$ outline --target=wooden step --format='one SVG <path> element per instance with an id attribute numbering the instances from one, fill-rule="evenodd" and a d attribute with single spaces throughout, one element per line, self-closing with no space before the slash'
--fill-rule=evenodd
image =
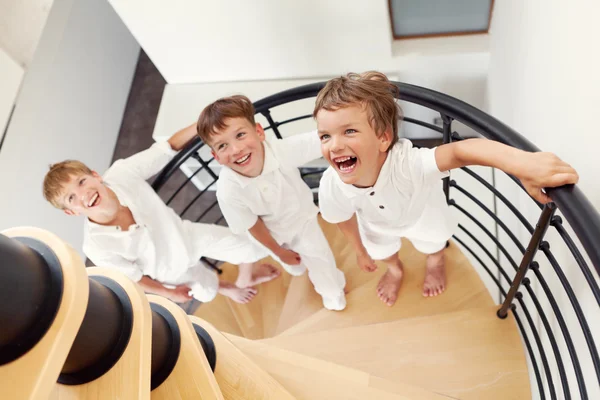
<path id="1" fill-rule="evenodd" d="M 228 335 L 231 341 L 250 358 L 268 372 L 298 399 L 314 400 L 319 399 L 362 400 L 366 399 L 397 400 L 417 399 L 422 400 L 448 400 L 449 398 L 420 388 L 401 383 L 396 383 L 379 378 L 364 372 L 285 350 L 259 342 Z"/>
<path id="2" fill-rule="evenodd" d="M 206 330 L 214 342 L 216 353 L 216 364 L 214 375 L 223 395 L 226 400 L 244 400 L 248 399 L 259 400 L 293 400 L 294 398 L 283 386 L 248 357 L 226 338 L 211 324 L 195 316 L 189 316 L 191 322 L 200 326 Z"/>
<path id="3" fill-rule="evenodd" d="M 447 275 L 448 283 L 446 292 L 439 296 L 431 298 L 422 297 L 422 288 L 425 272 L 426 256 L 416 251 L 409 241 L 404 240 L 400 255 L 404 262 L 405 268 L 405 276 L 396 304 L 390 307 L 382 303 L 377 296 L 376 289 L 379 279 L 385 273 L 385 267 L 380 265 L 377 271 L 371 273 L 373 278 L 347 295 L 347 307 L 344 311 L 335 313 L 324 310 L 317 312 L 280 334 L 285 336 L 332 329 L 385 322 L 414 317 L 447 313 L 477 307 L 494 306 L 494 301 L 477 273 L 473 268 L 468 260 L 453 242 L 446 251 Z"/>
<path id="4" fill-rule="evenodd" d="M 218 294 L 211 302 L 201 304 L 194 313 L 194 315 L 211 323 L 220 331 L 242 336 L 242 331 L 226 297 Z"/>
<path id="5" fill-rule="evenodd" d="M 259 339 L 274 336 L 291 278 L 272 258 L 266 258 L 260 262 L 269 263 L 279 268 L 282 272 L 280 277 L 274 280 L 257 286 L 258 293 L 249 304 L 240 304 L 221 295 L 217 295 L 213 301 L 201 305 L 193 314 L 213 324 L 220 331 L 242 336 L 253 339 Z M 238 275 L 238 267 L 224 262 L 220 267 L 223 271 L 219 278 L 234 284 Z"/>
<path id="6" fill-rule="evenodd" d="M 109 278 L 118 285 L 128 296 L 133 313 L 133 318 L 131 334 L 126 348 L 114 366 L 100 377 L 85 384 L 77 385 L 65 385 L 56 383 L 53 393 L 47 399 L 56 400 L 118 398 L 136 400 L 145 400 L 150 398 L 151 374 L 152 328 L 152 312 L 147 299 L 141 287 L 116 269 L 109 267 L 91 267 L 86 269 L 88 276 Z"/>
<path id="7" fill-rule="evenodd" d="M 505 321 L 496 317 L 497 306 L 472 309 L 446 314 L 400 320 L 393 322 L 324 331 L 292 336 L 282 336 L 265 340 L 264 343 L 361 370 L 392 382 L 403 382 L 452 397 L 466 400 L 525 399 L 531 395 L 525 354 L 517 326 L 511 314 Z"/>
<path id="8" fill-rule="evenodd" d="M 188 400 L 225 400 L 211 369 L 200 342 L 189 318 L 179 306 L 164 297 L 150 294 L 146 296 L 149 302 L 157 304 L 167 309 L 174 318 L 179 329 L 181 346 L 178 358 L 174 367 L 167 379 L 151 392 L 151 399 L 156 400 L 169 400 L 173 399 Z"/>
<path id="9" fill-rule="evenodd" d="M 41 339 L 27 352 L 18 358 L 8 363 L 0 365 L 0 385 L 3 393 L 2 398 L 11 399 L 47 399 L 52 392 L 85 316 L 89 293 L 88 277 L 86 272 L 84 263 L 80 256 L 67 242 L 50 232 L 39 228 L 27 227 L 16 227 L 0 232 L 10 238 L 26 237 L 34 239 L 43 243 L 53 251 L 61 266 L 63 277 L 63 289 L 59 307 L 52 323 Z M 6 262 L 2 267 L 6 268 L 15 267 Z M 15 314 L 20 311 L 14 310 Z"/>
<path id="10" fill-rule="evenodd" d="M 275 333 L 278 334 L 304 320 L 308 318 L 312 315 L 322 310 L 327 313 L 335 313 L 323 308 L 322 299 L 320 295 L 316 293 L 312 284 L 308 277 L 308 273 L 305 273 L 301 276 L 296 276 L 291 278 L 286 297 L 280 313 L 277 328 Z"/>

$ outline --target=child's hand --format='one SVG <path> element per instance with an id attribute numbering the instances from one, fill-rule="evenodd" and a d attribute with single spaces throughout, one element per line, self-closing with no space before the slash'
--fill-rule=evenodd
<path id="1" fill-rule="evenodd" d="M 368 272 L 372 272 L 376 270 L 377 266 L 368 253 L 358 253 L 357 256 L 357 262 L 360 268 L 364 271 Z"/>
<path id="2" fill-rule="evenodd" d="M 278 253 L 277 255 L 282 262 L 289 265 L 296 265 L 300 264 L 301 260 L 301 258 L 299 254 L 291 250 L 282 248 Z"/>
<path id="3" fill-rule="evenodd" d="M 553 153 L 538 152 L 536 153 L 525 153 L 528 155 L 523 158 L 522 162 L 515 174 L 521 181 L 530 196 L 543 204 L 547 203 L 551 201 L 550 197 L 541 190 L 546 187 L 556 187 L 568 184 L 576 184 L 579 179 L 577 172 L 570 165 L 563 161 Z"/>
<path id="4" fill-rule="evenodd" d="M 191 289 L 190 287 L 184 284 L 183 285 L 179 285 L 175 287 L 175 288 L 171 290 L 169 297 L 170 300 L 177 303 L 184 303 L 192 299 L 192 297 L 189 293 Z"/>

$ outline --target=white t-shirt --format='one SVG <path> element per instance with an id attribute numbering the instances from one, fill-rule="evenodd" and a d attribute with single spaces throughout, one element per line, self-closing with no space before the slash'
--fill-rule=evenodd
<path id="1" fill-rule="evenodd" d="M 283 139 L 268 139 L 263 142 L 265 155 L 263 169 L 260 175 L 252 178 L 243 176 L 226 167 L 221 171 L 217 185 L 217 196 L 221 210 L 232 232 L 238 234 L 246 232 L 255 225 L 258 217 L 262 218 L 274 239 L 280 243 L 289 242 L 306 221 L 317 216 L 318 209 L 313 202 L 313 195 L 310 189 L 302 179 L 298 167 L 321 157 L 319 137 L 315 130 Z"/>
<path id="2" fill-rule="evenodd" d="M 175 280 L 199 261 L 199 256 L 196 252 L 185 225 L 179 216 L 162 201 L 146 180 L 161 170 L 172 158 L 176 152 L 172 150 L 168 142 L 161 142 L 153 145 L 148 149 L 125 159 L 116 161 L 106 172 L 103 177 L 105 183 L 114 191 L 122 205 L 129 207 L 136 223 L 126 231 L 117 226 L 104 226 L 86 220 L 84 228 L 84 237 L 83 252 L 97 265 L 115 267 L 137 282 L 145 275 L 161 282 L 167 282 Z"/>
<path id="3" fill-rule="evenodd" d="M 450 173 L 439 171 L 435 158 L 435 149 L 415 149 L 409 140 L 400 139 L 389 152 L 374 187 L 368 188 L 359 188 L 342 182 L 336 171 L 331 166 L 326 170 L 321 179 L 319 190 L 319 204 L 323 218 L 330 223 L 340 223 L 348 220 L 356 213 L 361 224 L 366 224 L 370 230 L 382 234 L 401 235 L 419 220 L 427 204 L 447 210 L 441 179 L 447 177 Z"/>

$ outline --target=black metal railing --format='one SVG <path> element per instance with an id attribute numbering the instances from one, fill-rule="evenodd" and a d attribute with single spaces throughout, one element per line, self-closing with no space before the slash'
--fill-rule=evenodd
<path id="1" fill-rule="evenodd" d="M 600 273 L 600 216 L 581 191 L 574 184 L 546 190 L 553 202 L 544 206 L 528 198 L 541 209 L 538 220 L 534 224 L 494 185 L 470 168 L 464 167 L 460 185 L 455 177 L 445 180 L 444 189 L 449 204 L 462 218 L 454 239 L 481 267 L 498 290 L 502 304 L 497 315 L 504 319 L 511 311 L 520 330 L 532 369 L 540 399 L 563 399 L 579 398 L 588 399 L 591 387 L 597 392 L 600 385 L 600 360 L 594 338 L 594 333 L 580 303 L 585 291 L 589 291 L 596 304 L 592 304 L 593 318 L 599 318 L 600 292 L 598 280 L 588 262 Z M 453 127 L 453 122 L 460 122 L 484 137 L 530 152 L 540 151 L 531 142 L 495 118 L 468 104 L 444 94 L 410 84 L 394 83 L 399 87 L 401 100 L 421 105 L 438 112 L 444 125 L 440 126 L 405 116 L 404 122 L 427 128 L 440 135 L 440 142 L 460 141 L 464 139 Z M 153 183 L 155 190 L 162 190 L 175 172 L 191 158 L 197 160 L 198 168 L 178 188 L 172 188 L 167 204 L 182 193 L 185 185 L 196 193 L 180 214 L 185 218 L 195 204 L 199 214 L 195 221 L 221 223 L 223 219 L 211 189 L 218 178 L 211 166 L 212 158 L 200 155 L 204 145 L 199 139 L 195 139 L 166 166 Z M 268 122 L 268 128 L 280 139 L 282 127 L 312 117 L 308 109 L 305 114 L 279 122 L 273 116 L 281 105 L 316 96 L 325 83 L 315 83 L 280 92 L 255 103 L 256 113 L 262 115 Z M 556 246 L 564 246 L 569 255 L 567 275 L 552 250 Z M 490 207 L 466 186 L 475 184 L 493 198 L 494 207 Z M 203 171 L 210 177 L 200 189 L 190 183 L 195 175 Z M 503 206 L 514 220 L 511 228 L 496 210 L 495 204 Z M 579 273 L 584 279 L 586 286 L 579 285 L 575 293 L 572 282 Z M 314 168 L 301 170 L 304 177 L 318 175 L 323 170 Z M 522 242 L 518 237 L 519 228 L 529 236 Z M 203 196 L 211 199 L 199 208 L 198 200 Z M 512 176 L 508 176 L 519 188 L 525 193 L 519 181 Z M 582 359 L 591 364 L 594 369 L 582 367 Z M 574 231 L 580 244 L 576 243 L 569 231 Z M 554 232 L 555 239 L 550 239 L 547 230 Z M 577 321 L 577 327 L 566 322 L 572 320 Z M 564 304 L 559 304 L 559 299 L 565 299 Z M 501 172 L 492 170 L 492 176 Z M 559 328 L 552 326 L 555 320 Z"/>

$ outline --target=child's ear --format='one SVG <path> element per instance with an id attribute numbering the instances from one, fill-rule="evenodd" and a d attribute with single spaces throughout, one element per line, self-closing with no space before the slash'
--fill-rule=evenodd
<path id="1" fill-rule="evenodd" d="M 102 179 L 101 175 L 99 175 L 96 171 L 92 171 L 91 174 L 93 177 L 99 179 L 102 183 Z"/>
<path id="2" fill-rule="evenodd" d="M 215 151 L 211 148 L 211 154 L 215 160 L 219 163 L 220 163 L 220 161 L 219 157 Z"/>
<path id="3" fill-rule="evenodd" d="M 392 133 L 391 128 L 388 128 L 381 134 L 379 138 L 380 142 L 380 151 L 383 152 L 387 152 L 392 142 L 392 137 L 393 137 Z"/>
<path id="4" fill-rule="evenodd" d="M 262 141 L 266 140 L 265 139 L 265 134 L 264 130 L 261 125 L 260 123 L 256 123 L 256 130 L 257 134 L 261 140 Z"/>

